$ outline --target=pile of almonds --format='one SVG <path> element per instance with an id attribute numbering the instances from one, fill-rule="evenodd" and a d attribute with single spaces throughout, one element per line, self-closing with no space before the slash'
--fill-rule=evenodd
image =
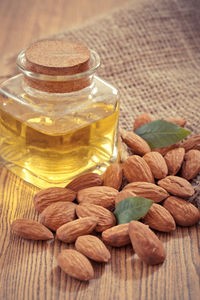
<path id="1" fill-rule="evenodd" d="M 105 244 L 114 247 L 121 247 L 131 243 L 135 252 L 143 262 L 151 265 L 161 263 L 165 260 L 166 254 L 162 243 L 151 229 L 163 232 L 170 232 L 176 229 L 176 224 L 182 226 L 192 226 L 200 221 L 200 212 L 195 206 L 185 200 L 194 194 L 194 189 L 189 181 L 197 176 L 200 171 L 200 135 L 190 137 L 186 141 L 152 151 L 146 141 L 132 131 L 121 130 L 121 138 L 133 153 L 121 163 L 114 163 L 108 167 L 102 176 L 92 173 L 82 175 L 70 182 L 65 188 L 55 187 L 44 189 L 37 193 L 34 198 L 34 207 L 40 214 L 40 222 L 33 221 L 28 219 L 16 219 L 12 225 L 12 232 L 24 238 L 36 240 L 46 240 L 54 238 L 52 231 L 56 232 L 56 239 L 66 243 L 75 243 L 75 249 L 65 249 L 58 255 L 58 265 L 69 275 L 80 280 L 88 280 L 94 278 L 94 270 L 89 259 L 99 262 L 107 262 L 110 258 L 110 253 Z M 116 225 L 116 219 L 113 212 L 118 202 L 128 197 L 140 196 L 155 201 L 145 216 L 138 221 L 133 220 L 129 223 Z M 152 121 L 152 117 L 146 113 L 139 116 L 134 123 L 134 130 L 143 125 Z M 184 126 L 186 122 L 184 119 L 167 119 L 180 126 Z M 98 235 L 93 232 L 101 233 L 101 240 Z"/>

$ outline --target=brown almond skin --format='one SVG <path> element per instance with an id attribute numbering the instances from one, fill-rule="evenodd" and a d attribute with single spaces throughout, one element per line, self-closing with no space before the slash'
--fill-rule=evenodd
<path id="1" fill-rule="evenodd" d="M 181 174 L 182 177 L 188 180 L 190 180 L 196 177 L 200 171 L 200 151 L 195 149 L 191 149 L 193 150 L 189 150 L 185 155 L 184 160 L 182 167 Z"/>
<path id="2" fill-rule="evenodd" d="M 67 223 L 76 219 L 76 204 L 71 202 L 57 202 L 50 205 L 44 209 L 40 216 L 40 222 L 47 227 L 52 230 L 55 231 L 61 226 L 66 223 Z"/>
<path id="3" fill-rule="evenodd" d="M 133 129 L 134 131 L 138 128 L 150 122 L 152 122 L 152 118 L 150 114 L 146 113 L 143 113 L 141 114 L 135 119 Z"/>
<path id="4" fill-rule="evenodd" d="M 170 150 L 164 157 L 165 160 L 168 168 L 168 171 L 169 175 L 176 175 L 180 169 L 183 162 L 184 157 L 185 153 L 185 149 L 183 148 L 175 148 L 177 149 Z"/>
<path id="5" fill-rule="evenodd" d="M 70 276 L 79 280 L 86 281 L 91 280 L 94 276 L 94 271 L 92 266 L 89 260 L 82 254 L 75 250 L 71 249 L 64 249 L 58 256 L 57 261 L 58 259 L 58 264 L 62 270 Z"/>
<path id="6" fill-rule="evenodd" d="M 110 246 L 115 247 L 121 247 L 127 245 L 131 243 L 129 235 L 128 227 L 129 229 L 129 223 L 125 224 L 121 224 L 108 229 L 102 232 L 102 238 L 104 242 Z"/>
<path id="7" fill-rule="evenodd" d="M 119 163 L 114 163 L 107 167 L 107 168 L 103 176 L 103 182 L 104 186 L 108 186 L 112 187 L 117 190 L 119 190 L 121 186 L 122 182 L 123 174 L 122 168 Z"/>
<path id="8" fill-rule="evenodd" d="M 86 235 L 78 237 L 75 243 L 75 246 L 77 250 L 89 258 L 95 261 L 100 262 L 108 262 L 109 259 L 110 261 L 111 256 L 109 251 L 101 240 L 95 236 L 91 235 Z"/>
<path id="9" fill-rule="evenodd" d="M 134 193 L 138 196 L 150 199 L 157 203 L 160 202 L 165 199 L 169 196 L 169 193 L 163 188 L 152 183 L 144 182 L 133 182 L 128 184 L 124 187 L 123 191 L 130 191 Z"/>
<path id="10" fill-rule="evenodd" d="M 120 201 L 130 197 L 134 197 L 137 195 L 131 191 L 127 190 L 123 190 L 119 192 L 115 198 L 115 207 L 117 207 L 117 205 Z"/>
<path id="11" fill-rule="evenodd" d="M 176 197 L 171 196 L 166 199 L 163 204 L 164 208 L 168 210 L 171 214 L 175 220 L 176 223 L 181 226 L 192 226 L 199 222 L 200 220 L 200 213 L 198 209 L 192 204 L 183 199 Z"/>
<path id="12" fill-rule="evenodd" d="M 95 186 L 97 187 L 92 187 L 85 189 L 79 191 L 77 195 L 77 199 L 79 203 L 89 203 L 102 206 L 106 208 L 111 209 L 114 207 L 114 202 L 115 198 L 119 191 L 111 187 L 105 186 Z"/>
<path id="13" fill-rule="evenodd" d="M 84 174 L 80 176 L 79 176 L 70 182 L 66 187 L 67 188 L 72 190 L 76 192 L 77 192 L 82 189 L 88 188 L 94 186 L 101 186 L 103 183 L 103 181 L 100 175 L 93 173 L 86 173 L 88 174 Z"/>
<path id="14" fill-rule="evenodd" d="M 131 155 L 123 164 L 123 168 L 124 174 L 128 181 L 130 182 L 134 182 L 138 181 L 154 183 L 154 178 L 150 169 L 148 165 L 145 160 L 141 157 L 137 155 Z"/>
<path id="15" fill-rule="evenodd" d="M 199 135 L 195 135 L 189 138 L 183 142 L 181 143 L 181 147 L 183 147 L 184 148 L 186 152 L 192 149 L 195 149 L 200 150 L 200 133 Z"/>
<path id="16" fill-rule="evenodd" d="M 166 255 L 164 248 L 161 242 L 152 230 L 150 230 L 148 226 L 138 221 L 131 221 L 129 224 L 129 234 L 132 245 L 134 250 L 141 260 L 147 264 L 152 265 L 163 263 L 165 259 Z"/>
<path id="17" fill-rule="evenodd" d="M 161 179 L 166 177 L 168 173 L 168 168 L 164 158 L 163 157 L 159 152 L 153 151 L 144 155 L 143 158 L 146 162 L 150 168 L 153 175 L 155 179 Z"/>
<path id="18" fill-rule="evenodd" d="M 150 208 L 147 213 L 144 217 L 143 220 L 145 224 L 149 225 L 150 228 L 163 232 L 170 232 L 176 229 L 176 225 L 174 220 L 172 216 L 167 209 L 166 209 L 162 206 L 158 204 L 154 203 Z"/>
<path id="19" fill-rule="evenodd" d="M 92 232 L 95 228 L 97 224 L 98 220 L 98 218 L 94 216 L 92 217 L 88 217 L 77 219 L 73 221 L 67 223 L 63 225 L 57 229 L 56 234 L 57 239 L 67 243 L 73 243 L 79 236 L 88 234 Z"/>
<path id="20" fill-rule="evenodd" d="M 105 208 L 104 207 L 88 203 L 81 203 L 83 204 L 79 204 L 76 208 L 76 213 L 79 218 L 82 218 L 90 216 L 98 219 L 97 225 L 95 228 L 95 229 L 97 232 L 101 232 L 105 230 L 114 226 L 115 226 L 116 222 L 116 220 L 114 214 Z"/>
<path id="21" fill-rule="evenodd" d="M 149 146 L 145 140 L 143 139 L 138 135 L 130 131 L 122 130 L 121 128 L 120 134 L 121 132 L 121 137 L 124 142 L 133 152 L 134 154 L 143 155 L 151 151 L 150 147 Z"/>
<path id="22" fill-rule="evenodd" d="M 192 186 L 186 179 L 176 176 L 167 176 L 167 177 L 159 181 L 158 180 L 158 185 L 162 187 L 166 190 L 173 195 L 180 197 L 184 197 L 183 198 L 192 196 L 194 193 L 195 192 L 193 187 Z"/>
<path id="23" fill-rule="evenodd" d="M 73 191 L 69 189 L 58 187 L 49 187 L 51 188 L 44 189 L 38 192 L 34 197 L 34 205 L 35 209 L 39 212 L 42 212 L 45 208 L 53 203 L 58 202 L 72 202 L 76 197 L 76 192 Z"/>
<path id="24" fill-rule="evenodd" d="M 165 147 L 154 149 L 154 151 L 158 152 L 163 156 L 165 156 L 167 153 L 168 152 L 173 149 L 180 147 L 180 143 L 178 143 Z"/>
<path id="25" fill-rule="evenodd" d="M 120 138 L 119 140 L 119 145 L 118 149 L 119 153 L 120 161 L 123 162 L 131 155 L 129 154 L 132 154 L 131 150 L 128 147 L 125 143 L 124 144 Z"/>
<path id="26" fill-rule="evenodd" d="M 184 127 L 186 124 L 187 122 L 188 121 L 183 118 L 167 118 L 166 121 L 173 123 L 176 125 L 181 126 L 179 127 Z"/>
<path id="27" fill-rule="evenodd" d="M 28 219 L 15 219 L 17 220 L 13 221 L 11 228 L 13 233 L 25 239 L 38 240 L 48 240 L 53 238 L 53 233 L 43 225 L 36 221 L 35 221 Z"/>

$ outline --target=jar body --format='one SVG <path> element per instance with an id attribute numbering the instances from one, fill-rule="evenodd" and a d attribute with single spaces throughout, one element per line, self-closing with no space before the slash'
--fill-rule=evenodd
<path id="1" fill-rule="evenodd" d="M 107 166 L 117 160 L 118 156 L 118 130 L 119 98 L 117 90 L 114 87 L 95 75 L 90 86 L 79 91 L 62 94 L 54 94 L 39 92 L 38 93 L 33 89 L 29 89 L 28 86 L 23 87 L 24 84 L 23 75 L 20 74 L 8 80 L 1 85 L 0 90 L 0 156 L 7 168 L 25 180 L 40 188 L 44 188 L 52 186 L 64 186 L 74 178 L 86 172 L 94 172 L 100 174 L 104 172 Z"/>

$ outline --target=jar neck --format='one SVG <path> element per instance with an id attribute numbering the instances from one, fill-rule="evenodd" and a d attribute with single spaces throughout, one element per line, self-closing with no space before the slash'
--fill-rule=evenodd
<path id="1" fill-rule="evenodd" d="M 79 98 L 81 96 L 82 101 L 88 98 L 88 95 L 91 95 L 96 85 L 95 75 L 91 75 L 90 81 L 91 83 L 84 88 L 78 90 L 63 92 L 47 92 L 43 90 L 40 90 L 31 86 L 30 85 L 25 79 L 22 82 L 22 87 L 25 93 L 30 96 L 34 99 L 40 100 L 40 99 L 45 103 L 50 101 L 50 103 L 56 102 L 59 101 L 59 103 L 65 102 L 67 99 L 67 103 L 73 99 Z"/>
<path id="2" fill-rule="evenodd" d="M 30 71 L 26 68 L 26 62 L 25 51 L 23 50 L 19 55 L 17 59 L 17 66 L 24 76 L 24 87 L 26 88 L 26 92 L 29 91 L 36 91 L 44 93 L 53 94 L 58 94 L 69 93 L 79 91 L 88 87 L 92 85 L 94 75 L 100 65 L 100 59 L 98 54 L 93 50 L 91 50 L 91 57 L 90 62 L 89 69 L 83 72 L 71 75 L 63 75 L 61 76 L 41 74 Z"/>
<path id="3" fill-rule="evenodd" d="M 93 76 L 89 76 L 84 78 L 78 79 L 69 80 L 57 81 L 55 77 L 55 81 L 51 81 L 38 79 L 27 77 L 29 76 L 24 75 L 24 79 L 25 85 L 27 85 L 31 88 L 37 90 L 48 93 L 68 93 L 78 91 L 87 87 L 91 85 L 93 78 Z"/>

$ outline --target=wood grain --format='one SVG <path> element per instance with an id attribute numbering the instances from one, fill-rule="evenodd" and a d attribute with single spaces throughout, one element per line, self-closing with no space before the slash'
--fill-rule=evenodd
<path id="1" fill-rule="evenodd" d="M 26 183 L 1 166 L 0 171 L 0 209 L 1 213 L 0 240 L 0 299 L 9 300 L 27 300 L 31 299 L 52 300 L 71 299 L 81 300 L 85 299 L 108 300 L 125 300 L 129 299 L 140 300 L 150 299 L 154 300 L 199 300 L 200 286 L 200 233 L 199 226 L 184 228 L 178 227 L 176 231 L 170 234 L 158 233 L 166 249 L 167 257 L 163 265 L 153 266 L 147 266 L 138 259 L 130 245 L 119 249 L 111 248 L 111 261 L 107 264 L 93 263 L 95 271 L 95 279 L 85 283 L 71 278 L 64 274 L 57 265 L 56 257 L 62 249 L 73 247 L 55 240 L 46 242 L 24 240 L 13 235 L 10 230 L 10 225 L 14 219 L 24 217 L 38 220 L 38 214 L 34 209 L 32 201 L 34 195 L 38 189 Z M 9 59 L 9 54 L 20 50 L 33 40 L 38 39 L 65 29 L 70 26 L 76 25 L 127 1 L 125 0 L 86 1 L 74 0 L 43 0 L 28 0 L 8 0 L 0 2 L 1 29 L 0 42 L 0 51 L 1 57 L 5 56 Z M 4 77 L 8 70 L 5 64 L 1 69 L 0 76 Z"/>
<path id="2" fill-rule="evenodd" d="M 38 213 L 35 212 L 33 205 L 33 197 L 38 189 L 24 182 L 16 176 L 3 168 L 0 175 L 1 215 L 0 266 L 1 266 L 0 297 L 2 299 L 94 299 L 149 299 L 164 300 L 169 299 L 195 300 L 199 299 L 199 279 L 200 273 L 199 246 L 199 227 L 195 226 L 188 228 L 177 227 L 176 231 L 170 234 L 159 233 L 158 236 L 164 244 L 167 254 L 166 260 L 163 265 L 153 266 L 148 266 L 141 262 L 134 253 L 130 245 L 118 249 L 110 248 L 111 252 L 111 261 L 107 264 L 93 263 L 95 271 L 95 279 L 85 283 L 71 278 L 63 273 L 57 265 L 56 257 L 62 249 L 75 247 L 72 245 L 67 245 L 56 240 L 45 242 L 40 241 L 36 242 L 22 239 L 13 235 L 10 230 L 10 224 L 15 218 L 27 217 L 38 221 Z"/>

